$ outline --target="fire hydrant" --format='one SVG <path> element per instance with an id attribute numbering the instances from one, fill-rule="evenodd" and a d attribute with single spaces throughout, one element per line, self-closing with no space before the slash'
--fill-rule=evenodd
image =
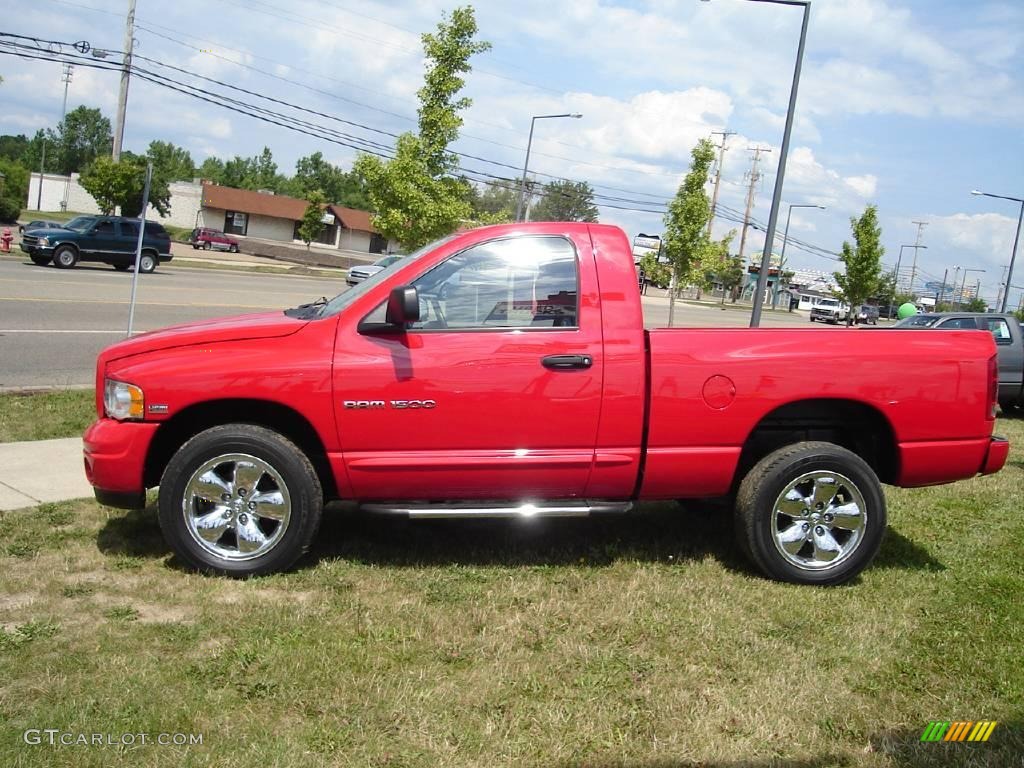
<path id="1" fill-rule="evenodd" d="M 11 244 L 13 240 L 13 236 L 10 227 L 5 227 L 0 235 L 0 252 L 9 253 L 11 250 Z"/>

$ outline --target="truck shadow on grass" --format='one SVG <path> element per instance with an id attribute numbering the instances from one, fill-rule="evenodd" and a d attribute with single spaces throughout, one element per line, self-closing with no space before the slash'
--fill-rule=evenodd
<path id="1" fill-rule="evenodd" d="M 621 560 L 673 564 L 713 557 L 729 570 L 753 574 L 753 570 L 734 542 L 731 512 L 723 505 L 710 503 L 681 506 L 672 503 L 642 504 L 632 513 L 576 519 L 481 520 L 416 520 L 365 513 L 348 504 L 330 505 L 325 511 L 321 527 L 309 555 L 298 563 L 298 569 L 333 559 L 397 567 L 420 567 L 454 565 L 554 566 L 577 565 L 604 567 Z M 97 536 L 97 547 L 106 555 L 164 559 L 171 553 L 158 527 L 155 504 L 143 511 L 133 511 L 109 518 Z M 873 567 L 944 571 L 944 566 L 922 547 L 890 527 Z M 182 567 L 174 557 L 170 567 Z"/>

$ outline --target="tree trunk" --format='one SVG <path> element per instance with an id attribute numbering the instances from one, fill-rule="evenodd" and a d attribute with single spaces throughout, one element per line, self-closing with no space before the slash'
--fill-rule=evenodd
<path id="1" fill-rule="evenodd" d="M 672 275 L 670 281 L 669 289 L 670 295 L 669 308 L 668 327 L 673 327 L 674 317 L 674 311 L 676 295 L 677 281 L 677 274 L 676 267 L 673 265 Z"/>

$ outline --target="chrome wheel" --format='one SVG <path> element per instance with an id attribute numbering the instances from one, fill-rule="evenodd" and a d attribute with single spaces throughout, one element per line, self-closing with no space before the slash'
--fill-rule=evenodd
<path id="1" fill-rule="evenodd" d="M 156 267 L 156 259 L 151 254 L 145 253 L 140 256 L 140 262 L 139 266 L 140 272 L 148 274 L 154 271 Z"/>
<path id="2" fill-rule="evenodd" d="M 189 477 L 182 499 L 182 512 L 188 532 L 202 548 L 219 559 L 231 561 L 251 560 L 269 552 L 280 542 L 288 528 L 292 511 L 291 495 L 279 471 L 262 459 L 243 453 L 231 453 L 217 456 L 205 462 Z"/>
<path id="3" fill-rule="evenodd" d="M 800 569 L 817 570 L 833 568 L 851 557 L 863 541 L 867 520 L 867 506 L 862 493 L 850 479 L 840 473 L 825 471 L 811 471 L 800 475 L 786 486 L 776 499 L 772 513 L 774 542 L 778 551 L 787 562 Z"/>

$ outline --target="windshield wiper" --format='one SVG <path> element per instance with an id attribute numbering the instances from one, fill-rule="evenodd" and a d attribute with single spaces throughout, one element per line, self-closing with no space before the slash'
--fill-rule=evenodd
<path id="1" fill-rule="evenodd" d="M 301 319 L 305 319 L 318 316 L 322 307 L 328 303 L 328 300 L 324 295 L 315 301 L 303 304 L 291 309 L 285 310 L 284 313 L 287 316 Z"/>

